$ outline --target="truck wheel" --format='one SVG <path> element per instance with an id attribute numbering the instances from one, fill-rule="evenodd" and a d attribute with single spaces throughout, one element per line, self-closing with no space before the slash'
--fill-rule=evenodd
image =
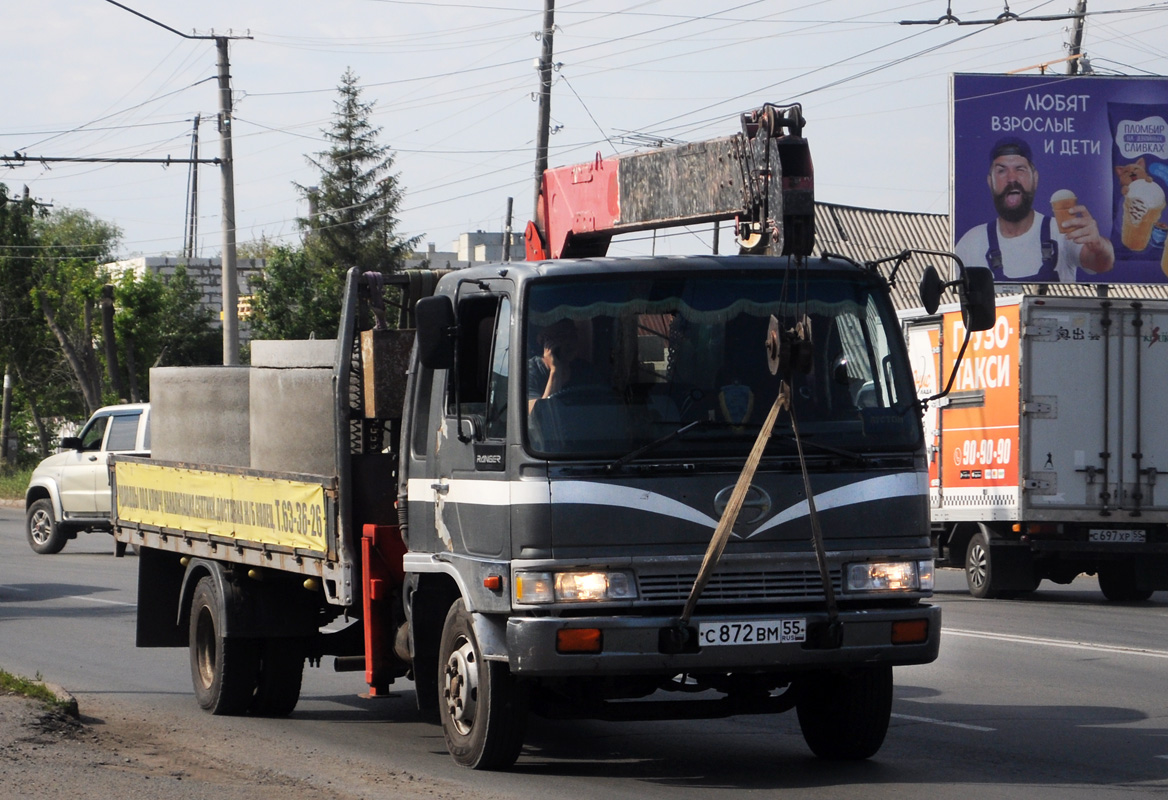
<path id="1" fill-rule="evenodd" d="M 965 564 L 965 571 L 969 590 L 971 595 L 977 598 L 991 598 L 996 596 L 993 581 L 992 566 L 990 556 L 989 536 L 983 531 L 979 531 L 971 537 L 966 549 Z"/>
<path id="2" fill-rule="evenodd" d="M 215 580 L 208 576 L 201 579 L 194 590 L 190 612 L 189 649 L 192 678 L 197 701 L 202 708 L 216 715 L 239 715 L 245 713 L 252 702 L 257 683 L 259 667 L 259 650 L 254 639 L 226 638 L 221 634 L 224 628 L 225 605 Z"/>
<path id="3" fill-rule="evenodd" d="M 260 647 L 259 667 L 256 689 L 248 710 L 257 716 L 280 717 L 289 715 L 297 704 L 301 690 L 305 657 L 303 646 L 299 639 L 270 638 L 263 641 Z"/>
<path id="4" fill-rule="evenodd" d="M 796 708 L 799 722 L 805 741 L 817 757 L 833 760 L 861 760 L 873 756 L 881 747 L 890 721 L 893 691 L 892 667 L 877 666 L 846 673 L 828 673 L 810 676 L 804 681 Z"/>
<path id="5" fill-rule="evenodd" d="M 516 683 L 506 663 L 484 660 L 474 632 L 470 614 L 460 598 L 451 606 L 444 623 L 439 650 L 438 680 L 440 696 L 438 704 L 441 724 L 448 749 L 457 764 L 475 769 L 505 769 L 513 764 L 521 750 L 526 730 L 528 699 L 526 690 Z"/>
<path id="6" fill-rule="evenodd" d="M 1122 563 L 1103 567 L 1098 570 L 1098 579 L 1100 588 L 1106 599 L 1115 602 L 1135 602 L 1148 600 L 1154 592 L 1150 590 L 1136 589 L 1135 571 L 1132 565 Z"/>
<path id="7" fill-rule="evenodd" d="M 67 534 L 54 519 L 51 500 L 42 498 L 36 501 L 30 506 L 26 516 L 26 527 L 27 539 L 33 551 L 39 554 L 55 554 L 61 551 L 69 538 Z"/>

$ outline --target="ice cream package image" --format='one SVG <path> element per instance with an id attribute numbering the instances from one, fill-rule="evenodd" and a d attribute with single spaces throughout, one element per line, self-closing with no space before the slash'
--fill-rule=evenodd
<path id="1" fill-rule="evenodd" d="M 1168 106 L 1126 103 L 1108 103 L 1110 127 L 1113 133 L 1112 160 L 1113 172 L 1113 224 L 1111 237 L 1115 249 L 1117 262 L 1158 262 L 1168 275 L 1168 250 L 1164 247 L 1168 232 L 1168 215 L 1164 215 L 1168 179 Z"/>

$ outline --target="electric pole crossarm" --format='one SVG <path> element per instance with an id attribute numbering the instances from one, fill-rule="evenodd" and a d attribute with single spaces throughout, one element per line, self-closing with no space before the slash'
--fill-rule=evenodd
<path id="1" fill-rule="evenodd" d="M 219 158 L 201 159 L 179 158 L 124 158 L 102 157 L 66 157 L 30 156 L 17 152 L 12 155 L 0 155 L 0 160 L 7 166 L 12 167 L 29 163 L 118 163 L 160 164 L 166 166 L 173 164 L 210 164 L 218 166 L 222 163 Z"/>

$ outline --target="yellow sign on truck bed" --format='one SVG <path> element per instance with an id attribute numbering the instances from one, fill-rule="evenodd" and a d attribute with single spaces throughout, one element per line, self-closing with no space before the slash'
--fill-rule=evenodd
<path id="1" fill-rule="evenodd" d="M 325 552 L 328 546 L 329 512 L 324 482 L 266 477 L 241 470 L 218 472 L 187 467 L 119 460 L 115 461 L 115 514 L 119 524 L 135 523 L 155 528 L 245 540 L 259 544 Z"/>

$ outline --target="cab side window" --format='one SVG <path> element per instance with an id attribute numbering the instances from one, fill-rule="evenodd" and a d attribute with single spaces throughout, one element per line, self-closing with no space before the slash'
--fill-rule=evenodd
<path id="1" fill-rule="evenodd" d="M 500 439 L 506 437 L 506 422 L 508 402 L 509 356 L 511 322 L 510 303 L 505 296 L 501 301 L 495 323 L 488 391 L 485 426 L 484 431 L 487 438 Z"/>
<path id="2" fill-rule="evenodd" d="M 140 415 L 135 413 L 128 415 L 116 415 L 112 417 L 106 450 L 111 452 L 128 451 L 135 450 L 138 426 Z"/>
<path id="3" fill-rule="evenodd" d="M 447 398 L 447 414 L 460 413 L 462 417 L 476 420 L 478 425 L 485 426 L 489 416 L 493 414 L 492 429 L 497 430 L 499 425 L 505 425 L 507 357 L 507 348 L 510 312 L 508 300 L 496 295 L 481 295 L 463 299 L 458 306 L 457 383 L 453 369 L 448 375 Z M 493 358 L 493 351 L 500 336 L 499 327 L 504 329 L 498 358 Z M 502 376 L 496 371 L 497 359 L 502 359 Z M 488 411 L 489 399 L 492 409 Z"/>
<path id="4" fill-rule="evenodd" d="M 104 440 L 107 426 L 110 420 L 108 416 L 95 417 L 81 434 L 81 450 L 86 452 L 99 451 Z"/>

